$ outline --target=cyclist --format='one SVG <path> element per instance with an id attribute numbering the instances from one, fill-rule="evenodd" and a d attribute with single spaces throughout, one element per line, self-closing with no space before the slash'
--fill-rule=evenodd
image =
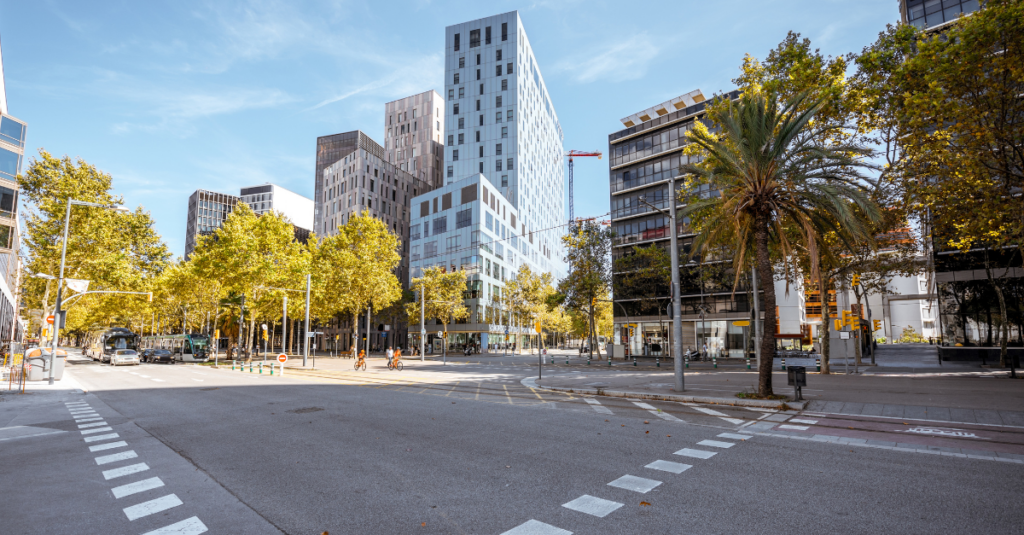
<path id="1" fill-rule="evenodd" d="M 396 348 L 393 353 L 393 358 L 391 364 L 391 368 L 398 368 L 400 364 L 401 358 L 401 352 L 400 348 Z"/>

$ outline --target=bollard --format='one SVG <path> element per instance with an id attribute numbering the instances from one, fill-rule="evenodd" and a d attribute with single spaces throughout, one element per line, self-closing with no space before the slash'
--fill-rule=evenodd
<path id="1" fill-rule="evenodd" d="M 612 366 L 611 358 L 609 357 L 608 361 L 608 365 L 609 367 Z"/>
<path id="2" fill-rule="evenodd" d="M 782 358 L 781 361 L 781 368 L 782 370 L 786 370 L 786 362 L 785 358 Z"/>
<path id="3" fill-rule="evenodd" d="M 633 359 L 633 366 L 636 367 L 637 365 L 637 361 L 635 357 Z"/>
<path id="4" fill-rule="evenodd" d="M 659 367 L 660 369 L 660 359 L 658 358 L 656 358 L 656 367 Z"/>
<path id="5" fill-rule="evenodd" d="M 570 357 L 566 356 L 566 360 L 565 362 L 567 366 L 569 363 L 569 358 Z"/>
<path id="6" fill-rule="evenodd" d="M 587 365 L 591 365 L 591 359 L 588 355 Z"/>
<path id="7" fill-rule="evenodd" d="M 688 357 L 684 357 L 684 366 L 685 368 L 689 368 L 689 357 L 687 356 Z"/>
<path id="8" fill-rule="evenodd" d="M 713 362 L 713 368 L 717 368 L 717 358 L 716 356 L 712 358 Z"/>
<path id="9" fill-rule="evenodd" d="M 261 362 L 259 365 L 259 374 L 262 374 L 263 366 Z"/>
<path id="10" fill-rule="evenodd" d="M 274 374 L 274 368 L 273 364 L 271 364 L 270 369 L 270 375 L 273 376 Z"/>
<path id="11" fill-rule="evenodd" d="M 232 368 L 231 368 L 233 372 L 235 369 L 235 362 L 236 361 L 232 360 Z"/>
<path id="12" fill-rule="evenodd" d="M 253 364 L 250 360 L 249 372 L 252 373 L 253 371 Z"/>
<path id="13" fill-rule="evenodd" d="M 818 372 L 822 371 L 821 370 L 821 362 L 820 357 L 817 357 L 816 360 L 816 367 Z"/>
<path id="14" fill-rule="evenodd" d="M 748 356 L 746 359 L 746 367 L 749 371 L 751 368 L 750 359 Z"/>

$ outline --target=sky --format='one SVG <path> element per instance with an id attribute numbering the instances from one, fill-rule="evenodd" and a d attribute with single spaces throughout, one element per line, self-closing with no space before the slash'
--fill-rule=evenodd
<path id="1" fill-rule="evenodd" d="M 84 159 L 113 177 L 113 187 L 129 207 L 143 206 L 155 219 L 156 228 L 174 255 L 183 255 L 188 196 L 199 188 L 237 195 L 240 187 L 272 182 L 313 198 L 316 137 L 359 129 L 383 142 L 385 102 L 432 89 L 443 93 L 444 29 L 449 25 L 518 9 L 564 133 L 564 149 L 608 151 L 608 135 L 623 128 L 619 119 L 698 88 L 707 96 L 731 90 L 745 53 L 762 59 L 792 30 L 810 39 L 824 54 L 836 56 L 859 51 L 899 18 L 898 0 L 670 1 L 539 0 L 515 2 L 229 0 L 113 1 L 0 0 L 0 38 L 10 114 L 28 123 L 24 171 L 38 150 Z M 608 160 L 582 159 L 575 164 L 575 204 L 577 216 L 599 216 L 609 212 Z"/>

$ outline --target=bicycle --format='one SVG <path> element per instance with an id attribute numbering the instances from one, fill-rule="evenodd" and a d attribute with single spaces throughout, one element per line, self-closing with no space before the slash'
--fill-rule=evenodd
<path id="1" fill-rule="evenodd" d="M 401 360 L 399 355 L 396 354 L 392 359 L 387 365 L 388 369 L 402 371 L 404 367 L 404 365 Z"/>
<path id="2" fill-rule="evenodd" d="M 365 354 L 360 353 L 354 365 L 354 369 L 357 371 L 365 371 L 366 369 Z"/>

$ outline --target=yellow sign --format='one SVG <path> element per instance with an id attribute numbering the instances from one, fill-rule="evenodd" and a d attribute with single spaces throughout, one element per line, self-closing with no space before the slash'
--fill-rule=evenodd
<path id="1" fill-rule="evenodd" d="M 731 323 L 735 326 L 740 327 L 745 327 L 750 325 L 750 324 L 749 320 L 740 320 L 738 321 L 734 321 Z"/>

